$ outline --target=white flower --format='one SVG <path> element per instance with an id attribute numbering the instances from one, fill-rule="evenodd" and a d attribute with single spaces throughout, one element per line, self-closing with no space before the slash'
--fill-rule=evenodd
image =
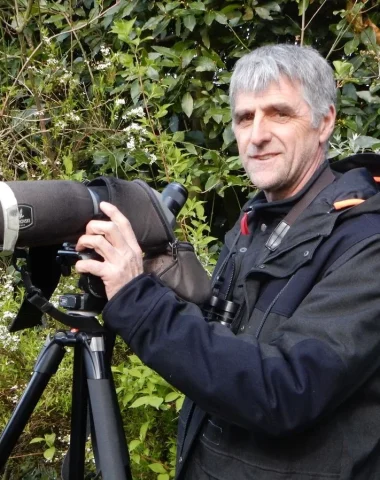
<path id="1" fill-rule="evenodd" d="M 128 126 L 122 130 L 128 133 L 133 133 L 145 135 L 148 133 L 146 129 L 140 125 L 134 122 L 133 122 Z"/>
<path id="2" fill-rule="evenodd" d="M 18 163 L 18 166 L 23 169 L 27 169 L 28 165 L 26 161 L 21 161 L 23 162 Z"/>
<path id="3" fill-rule="evenodd" d="M 54 124 L 59 128 L 64 129 L 67 125 L 67 123 L 63 121 L 59 120 Z"/>
<path id="4" fill-rule="evenodd" d="M 126 145 L 129 150 L 134 150 L 135 148 L 135 140 L 132 136 L 131 139 L 128 141 Z"/>
<path id="5" fill-rule="evenodd" d="M 108 62 L 100 63 L 100 62 L 95 64 L 94 67 L 95 69 L 100 71 L 105 70 L 111 66 L 111 62 L 107 61 Z"/>
<path id="6" fill-rule="evenodd" d="M 108 56 L 110 53 L 110 48 L 107 47 L 103 45 L 101 45 L 100 48 L 100 50 L 104 56 Z"/>
<path id="7" fill-rule="evenodd" d="M 18 345 L 20 341 L 20 339 L 17 334 L 10 334 L 6 326 L 2 325 L 0 325 L 0 345 L 1 345 L 6 349 L 10 351 L 15 351 L 18 349 Z"/>
<path id="8" fill-rule="evenodd" d="M 126 99 L 120 98 L 119 98 L 115 100 L 115 104 L 118 105 L 124 105 L 126 103 L 125 100 Z"/>
<path id="9" fill-rule="evenodd" d="M 127 119 L 133 117 L 139 117 L 141 118 L 145 116 L 143 108 L 141 106 L 130 110 L 123 115 L 122 117 L 123 119 Z"/>
<path id="10" fill-rule="evenodd" d="M 81 119 L 79 115 L 78 115 L 73 112 L 70 112 L 66 114 L 66 118 L 70 119 L 72 121 L 80 121 L 80 119 Z"/>

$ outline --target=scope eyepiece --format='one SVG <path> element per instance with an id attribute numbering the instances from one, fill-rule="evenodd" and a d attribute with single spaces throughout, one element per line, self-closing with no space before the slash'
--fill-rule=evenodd
<path id="1" fill-rule="evenodd" d="M 165 187 L 161 194 L 162 201 L 167 207 L 174 216 L 176 217 L 186 201 L 188 196 L 188 192 L 186 188 L 181 184 L 176 182 L 172 182 Z"/>

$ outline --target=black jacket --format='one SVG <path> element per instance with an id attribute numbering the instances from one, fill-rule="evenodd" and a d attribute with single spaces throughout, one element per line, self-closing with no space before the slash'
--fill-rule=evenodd
<path id="1" fill-rule="evenodd" d="M 328 478 L 364 480 L 380 478 L 380 299 L 380 217 L 377 212 L 380 201 L 376 196 L 377 188 L 366 170 L 354 170 L 343 175 L 325 189 L 301 215 L 275 252 L 271 253 L 264 247 L 268 235 L 294 199 L 265 205 L 260 196 L 253 201 L 261 204 L 250 227 L 264 238 L 249 263 L 250 268 L 245 272 L 246 261 L 241 262 L 243 277 L 237 275 L 236 284 L 243 292 L 244 304 L 236 335 L 216 322 L 206 323 L 199 307 L 179 299 L 153 276 L 142 274 L 125 287 L 106 305 L 103 316 L 107 326 L 121 335 L 142 360 L 188 396 L 197 406 L 187 401 L 180 419 L 178 479 L 182 476 L 181 467 L 201 426 L 208 453 L 214 455 L 213 464 L 219 466 L 217 472 L 208 472 L 215 478 L 226 479 L 284 480 L 289 478 L 303 480 Z M 324 265 L 317 265 L 317 275 L 311 290 L 298 294 L 309 278 L 306 267 L 314 265 L 324 244 L 334 238 L 340 226 L 357 220 L 361 231 L 369 230 L 337 257 L 325 247 Z M 347 198 L 364 198 L 366 202 L 349 210 L 334 210 L 334 202 Z M 273 299 L 266 294 L 276 281 L 286 282 Z M 216 427 L 216 431 L 206 431 L 210 424 L 202 427 L 205 411 Z M 235 235 L 233 231 L 226 239 L 227 250 Z M 294 300 L 298 296 L 299 306 Z"/>

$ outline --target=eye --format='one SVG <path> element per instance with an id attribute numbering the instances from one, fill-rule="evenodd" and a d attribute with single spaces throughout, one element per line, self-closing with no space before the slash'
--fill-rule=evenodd
<path id="1" fill-rule="evenodd" d="M 240 126 L 243 126 L 251 124 L 254 118 L 254 113 L 248 113 L 248 112 L 238 116 L 236 123 Z"/>
<path id="2" fill-rule="evenodd" d="M 285 118 L 289 116 L 288 112 L 282 111 L 280 110 L 275 112 L 275 116 L 279 117 L 280 118 Z"/>

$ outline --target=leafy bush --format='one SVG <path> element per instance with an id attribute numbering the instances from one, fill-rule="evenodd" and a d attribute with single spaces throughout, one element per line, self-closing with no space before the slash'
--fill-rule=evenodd
<path id="1" fill-rule="evenodd" d="M 127 179 L 140 178 L 159 190 L 169 181 L 179 181 L 189 189 L 190 197 L 178 220 L 177 236 L 193 243 L 204 266 L 212 270 L 224 232 L 231 226 L 242 204 L 255 191 L 241 171 L 233 138 L 228 101 L 228 84 L 234 62 L 249 50 L 266 43 L 287 42 L 312 44 L 333 63 L 339 90 L 338 120 L 329 156 L 338 158 L 367 149 L 380 150 L 379 69 L 380 62 L 379 1 L 276 0 L 249 0 L 242 2 L 207 0 L 200 1 L 136 0 L 69 2 L 65 0 L 15 0 L 15 6 L 3 2 L 0 6 L 0 176 L 5 180 L 65 179 L 82 180 L 102 175 L 112 175 Z M 125 345 L 118 341 L 114 359 L 114 372 L 131 454 L 134 478 L 164 480 L 173 477 L 175 423 L 182 396 L 129 353 Z M 71 373 L 71 357 L 67 356 L 36 410 L 13 456 L 5 478 L 57 478 L 63 452 L 67 445 Z M 3 426 L 25 385 L 47 330 L 56 328 L 55 322 L 49 322 L 49 328 L 38 328 L 9 336 L 6 328 L 20 303 L 22 294 L 10 284 L 12 272 L 4 266 L 1 277 L 0 368 L 0 419 Z M 69 282 L 60 291 L 73 285 Z"/>

